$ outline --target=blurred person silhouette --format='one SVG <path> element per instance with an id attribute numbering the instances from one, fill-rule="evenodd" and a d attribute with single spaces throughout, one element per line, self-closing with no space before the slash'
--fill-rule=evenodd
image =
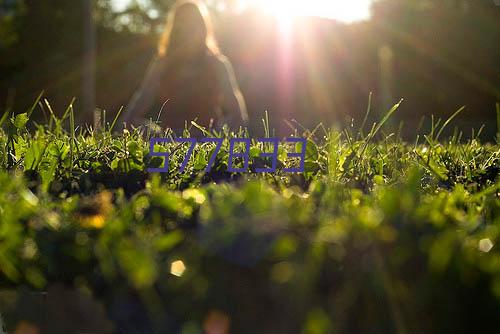
<path id="1" fill-rule="evenodd" d="M 162 128 L 170 127 L 175 131 L 183 130 L 186 122 L 196 119 L 197 123 L 204 126 L 220 126 L 228 123 L 232 128 L 247 124 L 248 118 L 245 101 L 237 82 L 233 68 L 227 57 L 220 52 L 215 37 L 208 9 L 203 3 L 197 0 L 181 0 L 176 2 L 168 14 L 164 31 L 158 44 L 158 50 L 149 67 L 140 88 L 133 96 L 123 116 L 123 121 L 127 123 L 144 123 L 147 112 L 156 112 L 150 117 L 155 121 L 159 114 Z"/>

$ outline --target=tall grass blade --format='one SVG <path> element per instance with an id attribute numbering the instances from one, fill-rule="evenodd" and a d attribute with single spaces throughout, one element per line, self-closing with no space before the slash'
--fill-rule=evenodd
<path id="1" fill-rule="evenodd" d="M 371 112 L 372 98 L 372 92 L 370 92 L 368 102 L 367 109 L 365 114 L 364 119 L 362 123 L 359 131 L 362 138 L 364 136 L 363 132 L 370 113 Z"/>
<path id="2" fill-rule="evenodd" d="M 41 99 L 44 93 L 44 91 L 42 91 L 35 100 L 35 101 L 30 108 L 27 113 L 28 114 L 28 118 L 31 117 L 31 116 L 35 109 L 37 105 Z"/>
<path id="3" fill-rule="evenodd" d="M 447 119 L 440 129 L 435 138 L 435 141 L 438 141 L 441 134 L 448 124 L 466 108 L 467 107 L 463 106 L 457 110 L 454 114 Z"/>
<path id="4" fill-rule="evenodd" d="M 61 120 L 64 121 L 68 115 L 73 106 L 74 102 L 75 102 L 75 98 L 73 97 L 66 110 L 65 111 Z"/>
<path id="5" fill-rule="evenodd" d="M 114 128 L 116 123 L 120 116 L 124 108 L 122 105 L 119 110 L 112 123 L 110 127 L 109 131 L 112 132 Z"/>
<path id="6" fill-rule="evenodd" d="M 378 125 L 371 130 L 366 139 L 363 145 L 363 147 L 359 156 L 361 157 L 364 153 L 369 143 L 376 135 L 382 127 L 400 106 L 403 101 L 403 99 L 401 99 L 398 103 L 391 108 L 384 116 Z"/>
<path id="7" fill-rule="evenodd" d="M 8 108 L 4 113 L 1 119 L 0 120 L 0 126 L 2 126 L 6 119 L 7 119 L 10 112 L 10 108 Z"/>
<path id="8" fill-rule="evenodd" d="M 497 103 L 496 106 L 497 125 L 497 142 L 500 143 L 500 103 Z"/>

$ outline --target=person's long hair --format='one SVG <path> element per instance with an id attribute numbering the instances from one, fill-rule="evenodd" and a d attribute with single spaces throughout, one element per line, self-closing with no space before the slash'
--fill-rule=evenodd
<path id="1" fill-rule="evenodd" d="M 172 7 L 167 16 L 165 27 L 162 35 L 159 41 L 157 52 L 160 57 L 168 55 L 170 50 L 176 49 L 175 43 L 180 41 L 175 37 L 176 26 L 184 22 L 178 22 L 177 17 L 177 12 L 182 8 L 188 6 L 192 7 L 191 9 L 197 11 L 200 19 L 199 23 L 201 26 L 205 35 L 204 43 L 205 49 L 214 55 L 219 55 L 220 53 L 215 37 L 211 18 L 207 7 L 203 2 L 196 0 L 178 0 Z"/>

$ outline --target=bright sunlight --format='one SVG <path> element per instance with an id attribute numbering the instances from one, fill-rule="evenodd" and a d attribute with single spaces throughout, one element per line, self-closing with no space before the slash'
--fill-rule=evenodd
<path id="1" fill-rule="evenodd" d="M 373 0 L 311 0 L 307 1 L 299 0 L 239 0 L 238 7 L 242 8 L 255 7 L 259 8 L 268 13 L 276 16 L 279 21 L 284 24 L 291 23 L 295 17 L 304 16 L 313 16 L 333 19 L 348 23 L 368 19 L 370 14 L 370 7 Z M 121 10 L 130 4 L 131 0 L 113 0 L 112 2 L 115 8 Z M 219 8 L 224 8 L 225 1 L 217 0 L 208 0 L 207 3 Z"/>
<path id="2" fill-rule="evenodd" d="M 291 22 L 295 17 L 304 16 L 313 16 L 334 19 L 347 23 L 367 19 L 370 14 L 370 7 L 372 0 L 311 0 L 307 1 L 299 0 L 242 0 L 250 5 L 256 5 L 263 10 L 276 16 L 280 22 L 286 24 Z"/>

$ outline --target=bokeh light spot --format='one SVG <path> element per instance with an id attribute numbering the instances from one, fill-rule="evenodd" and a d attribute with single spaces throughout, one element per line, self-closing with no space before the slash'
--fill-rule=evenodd
<path id="1" fill-rule="evenodd" d="M 494 245 L 490 239 L 488 238 L 484 238 L 486 239 L 481 239 L 479 242 L 478 247 L 480 251 L 487 253 L 492 249 Z"/>
<path id="2" fill-rule="evenodd" d="M 175 276 L 180 277 L 183 275 L 186 269 L 186 267 L 183 261 L 182 260 L 178 260 L 173 262 L 172 261 L 170 268 L 170 273 Z"/>

